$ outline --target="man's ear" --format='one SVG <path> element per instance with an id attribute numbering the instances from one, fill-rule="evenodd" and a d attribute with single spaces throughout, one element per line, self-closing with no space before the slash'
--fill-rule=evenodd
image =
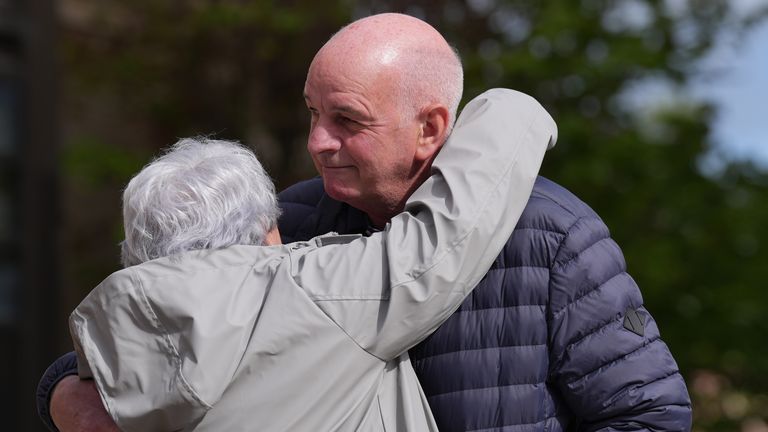
<path id="1" fill-rule="evenodd" d="M 448 109 L 444 105 L 438 104 L 431 104 L 421 110 L 419 117 L 421 130 L 415 155 L 415 159 L 425 161 L 431 159 L 439 150 L 447 138 L 449 117 L 450 117 Z"/>

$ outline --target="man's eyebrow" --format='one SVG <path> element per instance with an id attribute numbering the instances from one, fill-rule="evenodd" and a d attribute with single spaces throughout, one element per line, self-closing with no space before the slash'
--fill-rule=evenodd
<path id="1" fill-rule="evenodd" d="M 349 115 L 361 117 L 359 116 L 366 116 L 366 113 L 350 105 L 341 105 L 333 107 L 333 111 Z"/>
<path id="2" fill-rule="evenodd" d="M 332 106 L 332 111 L 340 113 L 354 116 L 359 117 L 368 117 L 367 113 L 363 111 L 358 109 L 351 105 L 343 104 L 344 105 Z M 311 100 L 309 96 L 305 93 L 303 96 L 307 104 L 311 105 Z"/>

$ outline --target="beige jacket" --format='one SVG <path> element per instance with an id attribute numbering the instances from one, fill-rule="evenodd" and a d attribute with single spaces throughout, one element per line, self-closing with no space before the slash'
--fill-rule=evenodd
<path id="1" fill-rule="evenodd" d="M 483 276 L 508 239 L 528 199 L 546 148 L 554 144 L 557 132 L 554 121 L 535 100 L 519 92 L 496 89 L 478 96 L 464 109 L 451 136 L 433 164 L 433 174 L 408 200 L 405 212 L 393 218 L 384 231 L 368 237 L 328 235 L 305 242 L 270 247 L 240 246 L 197 252 L 156 260 L 115 272 L 89 294 L 71 315 L 70 325 L 83 377 L 93 377 L 108 412 L 124 431 L 435 431 L 435 423 L 407 356 L 407 350 L 429 335 L 452 313 Z"/>

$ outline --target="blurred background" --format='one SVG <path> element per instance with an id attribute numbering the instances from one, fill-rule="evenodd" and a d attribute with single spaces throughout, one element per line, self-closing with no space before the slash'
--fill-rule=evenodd
<path id="1" fill-rule="evenodd" d="M 466 77 L 464 102 L 491 86 L 511 87 L 532 94 L 549 109 L 560 125 L 560 142 L 544 163 L 543 174 L 576 193 L 603 217 L 626 254 L 627 263 L 683 372 L 694 402 L 695 431 L 768 432 L 768 292 L 768 115 L 763 106 L 768 95 L 768 0 L 546 0 L 346 1 L 199 0 L 0 0 L 0 348 L 0 408 L 5 430 L 43 431 L 34 411 L 34 389 L 42 372 L 57 356 L 71 349 L 66 324 L 67 315 L 89 290 L 118 267 L 121 187 L 159 150 L 186 136 L 203 134 L 242 141 L 257 151 L 280 189 L 315 174 L 304 148 L 309 118 L 301 96 L 306 70 L 315 52 L 334 31 L 355 18 L 382 11 L 406 12 L 432 23 L 462 53 Z"/>

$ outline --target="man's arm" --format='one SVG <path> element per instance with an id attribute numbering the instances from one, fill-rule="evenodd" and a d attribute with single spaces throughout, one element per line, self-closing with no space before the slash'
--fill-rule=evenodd
<path id="1" fill-rule="evenodd" d="M 73 432 L 109 432 L 118 430 L 101 402 L 99 395 L 92 380 L 81 380 L 77 375 L 77 359 L 74 352 L 69 352 L 57 359 L 46 371 L 40 381 L 36 394 L 38 414 L 45 425 L 50 431 Z"/>
<path id="2" fill-rule="evenodd" d="M 83 380 L 75 375 L 68 375 L 60 380 L 55 386 L 56 390 L 50 405 L 51 409 L 49 417 L 53 421 L 48 425 L 51 430 L 56 430 L 54 424 L 59 425 L 59 431 L 98 432 L 119 432 L 118 428 L 104 407 L 93 380 Z"/>
<path id="3" fill-rule="evenodd" d="M 551 376 L 557 384 L 566 402 L 580 422 L 577 431 L 637 431 L 644 430 L 689 431 L 691 426 L 691 406 L 685 383 L 667 346 L 661 339 L 655 321 L 644 307 L 640 292 L 634 281 L 627 273 L 623 255 L 617 244 L 610 237 L 607 228 L 597 216 L 581 217 L 569 228 L 551 270 L 549 327 L 551 354 Z"/>

